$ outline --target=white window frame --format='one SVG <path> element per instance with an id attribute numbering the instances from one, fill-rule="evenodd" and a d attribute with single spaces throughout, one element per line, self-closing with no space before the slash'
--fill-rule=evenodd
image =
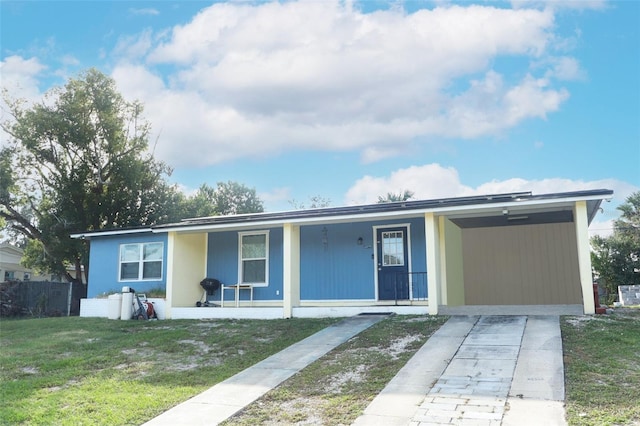
<path id="1" fill-rule="evenodd" d="M 408 263 L 408 269 L 410 280 L 409 294 L 410 300 L 413 300 L 413 282 L 411 273 L 413 270 L 412 264 L 411 235 L 411 223 L 399 223 L 397 224 L 391 223 L 384 225 L 374 225 L 372 228 L 372 241 L 377 242 L 377 233 L 378 229 L 399 228 L 403 227 L 406 228 L 406 235 Z M 377 248 L 374 252 L 373 272 L 374 280 L 374 288 L 375 300 L 379 300 L 378 287 L 378 251 Z"/>
<path id="2" fill-rule="evenodd" d="M 382 266 L 389 267 L 394 267 L 396 266 L 401 267 L 405 267 L 404 257 L 405 259 L 404 246 L 404 242 L 406 241 L 406 237 L 404 234 L 404 230 L 394 230 L 388 231 L 382 230 L 383 237 L 382 246 L 382 251 L 383 259 L 381 259 L 382 262 Z M 397 260 L 401 260 L 401 263 L 386 263 L 386 259 L 384 257 L 386 249 L 384 242 L 384 233 L 391 234 L 391 233 L 396 234 L 392 237 L 390 236 L 387 238 L 396 238 L 397 240 L 397 235 L 400 234 L 402 243 L 401 247 L 402 251 L 402 257 L 398 259 L 397 253 L 398 255 L 398 244 L 396 243 L 392 246 L 395 250 L 393 258 Z M 391 246 L 386 247 L 391 249 Z"/>
<path id="3" fill-rule="evenodd" d="M 238 232 L 238 284 L 249 284 L 255 287 L 267 287 L 269 284 L 269 230 L 265 231 L 256 231 Z M 265 257 L 243 259 L 242 252 L 242 247 L 243 237 L 248 236 L 257 236 L 260 235 L 265 235 Z M 243 280 L 243 262 L 249 260 L 265 260 L 265 282 L 248 282 Z"/>
<path id="4" fill-rule="evenodd" d="M 150 242 L 132 243 L 124 243 L 119 245 L 118 260 L 118 282 L 161 281 L 163 278 L 164 260 L 164 243 L 160 241 L 148 241 Z M 138 276 L 135 278 L 122 278 L 122 265 L 125 263 L 135 263 L 131 261 L 122 261 L 122 250 L 127 246 L 138 246 Z M 159 260 L 144 260 L 144 246 L 151 244 L 161 244 L 161 255 Z M 160 276 L 151 278 L 143 278 L 144 264 L 147 262 L 157 262 L 160 261 Z"/>

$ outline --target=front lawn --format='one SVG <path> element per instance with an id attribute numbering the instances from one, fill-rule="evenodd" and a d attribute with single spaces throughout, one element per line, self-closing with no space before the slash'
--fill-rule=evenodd
<path id="1" fill-rule="evenodd" d="M 127 321 L 73 317 L 17 320 L 1 320 L 0 325 L 0 424 L 59 425 L 109 425 L 141 424 L 177 404 L 338 320 L 332 319 L 247 320 L 205 320 Z"/>
<path id="2" fill-rule="evenodd" d="M 569 425 L 594 426 L 617 425 L 640 425 L 640 309 L 614 309 L 613 314 L 577 317 L 564 317 L 561 323 L 563 339 L 566 386 L 567 417 Z"/>

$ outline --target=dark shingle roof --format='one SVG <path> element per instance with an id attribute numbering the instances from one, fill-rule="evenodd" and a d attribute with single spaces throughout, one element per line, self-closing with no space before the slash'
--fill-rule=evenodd
<path id="1" fill-rule="evenodd" d="M 141 232 L 165 232 L 169 230 L 197 228 L 214 228 L 218 226 L 238 226 L 247 227 L 254 223 L 263 225 L 267 223 L 272 224 L 284 223 L 288 221 L 298 221 L 311 220 L 315 221 L 330 220 L 336 220 L 358 216 L 370 216 L 392 214 L 408 214 L 442 209 L 455 210 L 457 206 L 462 209 L 466 207 L 484 207 L 492 205 L 509 204 L 533 204 L 537 201 L 548 201 L 549 203 L 573 200 L 588 200 L 588 217 L 589 223 L 593 219 L 602 200 L 612 196 L 613 191 L 606 189 L 589 190 L 535 195 L 530 192 L 520 192 L 425 200 L 419 200 L 361 205 L 322 208 L 276 212 L 269 212 L 184 219 L 180 222 L 153 226 L 146 228 L 92 231 L 71 236 L 75 238 L 112 235 Z"/>
<path id="2" fill-rule="evenodd" d="M 581 191 L 534 195 L 530 192 L 521 192 L 475 196 L 408 201 L 336 207 L 299 210 L 278 212 L 270 212 L 185 219 L 178 223 L 155 226 L 154 229 L 224 224 L 243 223 L 311 218 L 324 218 L 366 214 L 419 210 L 427 210 L 450 207 L 497 204 L 508 202 L 543 200 L 556 200 L 568 198 L 587 198 L 600 196 L 605 199 L 613 194 L 612 190 L 601 189 Z"/>

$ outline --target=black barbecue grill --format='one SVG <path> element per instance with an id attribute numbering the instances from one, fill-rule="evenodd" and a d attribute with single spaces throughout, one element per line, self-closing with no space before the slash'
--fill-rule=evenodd
<path id="1" fill-rule="evenodd" d="M 222 284 L 218 279 L 212 278 L 204 278 L 200 283 L 201 287 L 204 289 L 203 300 L 198 301 L 196 304 L 197 307 L 206 306 L 219 306 L 215 304 L 208 301 L 209 297 L 215 295 L 213 294 L 221 288 Z"/>

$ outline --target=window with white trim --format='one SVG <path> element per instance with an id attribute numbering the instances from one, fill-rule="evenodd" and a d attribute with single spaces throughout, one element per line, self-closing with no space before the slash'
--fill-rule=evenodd
<path id="1" fill-rule="evenodd" d="M 146 243 L 124 244 L 120 245 L 119 270 L 119 281 L 132 281 L 155 280 L 162 279 L 163 249 L 163 242 L 153 242 L 151 243 Z"/>
<path id="2" fill-rule="evenodd" d="M 239 283 L 246 284 L 268 285 L 268 240 L 269 234 L 267 230 L 262 232 L 239 233 Z"/>
<path id="3" fill-rule="evenodd" d="M 383 258 L 382 260 L 383 266 L 404 266 L 404 235 L 403 231 L 386 231 L 382 233 L 382 250 Z"/>

